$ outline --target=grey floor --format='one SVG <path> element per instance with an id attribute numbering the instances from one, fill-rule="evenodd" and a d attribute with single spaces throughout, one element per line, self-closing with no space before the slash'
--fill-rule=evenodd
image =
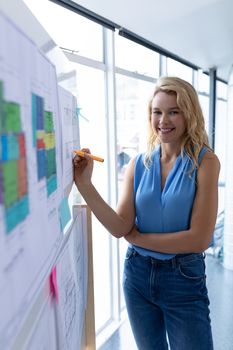
<path id="1" fill-rule="evenodd" d="M 233 271 L 225 269 L 219 261 L 212 256 L 206 255 L 207 279 L 207 284 L 209 292 L 212 327 L 214 343 L 214 350 L 233 350 Z M 99 350 L 137 350 L 128 321 L 125 321 L 118 331 L 116 331 L 113 335 Z"/>

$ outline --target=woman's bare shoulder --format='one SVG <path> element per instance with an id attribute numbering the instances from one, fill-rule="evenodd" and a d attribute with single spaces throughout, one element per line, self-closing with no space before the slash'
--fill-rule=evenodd
<path id="1" fill-rule="evenodd" d="M 213 176 L 215 173 L 217 178 L 218 177 L 220 170 L 220 163 L 219 159 L 215 153 L 211 151 L 207 151 L 204 155 L 201 162 L 198 173 L 201 174 L 206 177 L 211 176 Z"/>
<path id="2" fill-rule="evenodd" d="M 218 157 L 215 153 L 211 151 L 207 151 L 204 155 L 202 160 L 201 165 L 210 166 L 214 166 L 218 168 L 220 168 L 220 162 Z"/>

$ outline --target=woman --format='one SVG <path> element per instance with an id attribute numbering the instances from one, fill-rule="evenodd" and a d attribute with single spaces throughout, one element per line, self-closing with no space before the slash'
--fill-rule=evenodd
<path id="1" fill-rule="evenodd" d="M 126 171 L 122 194 L 115 211 L 106 204 L 91 182 L 93 162 L 88 155 L 84 158 L 78 157 L 74 159 L 75 183 L 89 206 L 101 223 L 117 238 L 124 236 L 129 243 L 125 261 L 123 284 L 128 315 L 137 345 L 139 350 L 168 350 L 168 339 L 171 350 L 209 350 L 213 349 L 209 309 L 209 302 L 205 278 L 204 252 L 211 240 L 217 215 L 219 163 L 218 159 L 209 146 L 204 124 L 204 120 L 196 91 L 187 81 L 174 77 L 162 77 L 158 81 L 149 105 L 149 134 L 147 151 L 131 160 Z M 88 153 L 89 149 L 83 149 Z"/>

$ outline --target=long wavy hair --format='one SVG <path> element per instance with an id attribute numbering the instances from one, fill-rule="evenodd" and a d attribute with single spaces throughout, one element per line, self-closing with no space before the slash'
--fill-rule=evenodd
<path id="1" fill-rule="evenodd" d="M 198 167 L 198 155 L 203 146 L 205 146 L 212 151 L 210 147 L 207 134 L 205 130 L 205 125 L 203 113 L 200 104 L 197 93 L 193 86 L 186 81 L 177 77 L 164 76 L 159 78 L 156 84 L 155 89 L 151 98 L 149 101 L 148 110 L 148 133 L 147 150 L 146 150 L 144 163 L 147 168 L 150 167 L 152 154 L 155 148 L 160 142 L 158 135 L 151 125 L 152 107 L 152 101 L 156 94 L 161 91 L 170 94 L 176 95 L 177 99 L 177 104 L 184 116 L 186 125 L 186 130 L 183 136 L 181 147 L 181 155 L 183 156 L 185 152 L 193 162 L 193 170 Z"/>

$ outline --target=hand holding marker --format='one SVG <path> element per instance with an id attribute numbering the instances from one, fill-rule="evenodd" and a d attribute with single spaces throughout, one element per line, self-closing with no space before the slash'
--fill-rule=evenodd
<path id="1" fill-rule="evenodd" d="M 80 150 L 75 150 L 74 153 L 82 157 L 85 157 L 85 153 L 86 154 L 91 158 L 94 160 L 101 162 L 104 162 L 104 159 L 100 157 L 84 152 Z"/>

